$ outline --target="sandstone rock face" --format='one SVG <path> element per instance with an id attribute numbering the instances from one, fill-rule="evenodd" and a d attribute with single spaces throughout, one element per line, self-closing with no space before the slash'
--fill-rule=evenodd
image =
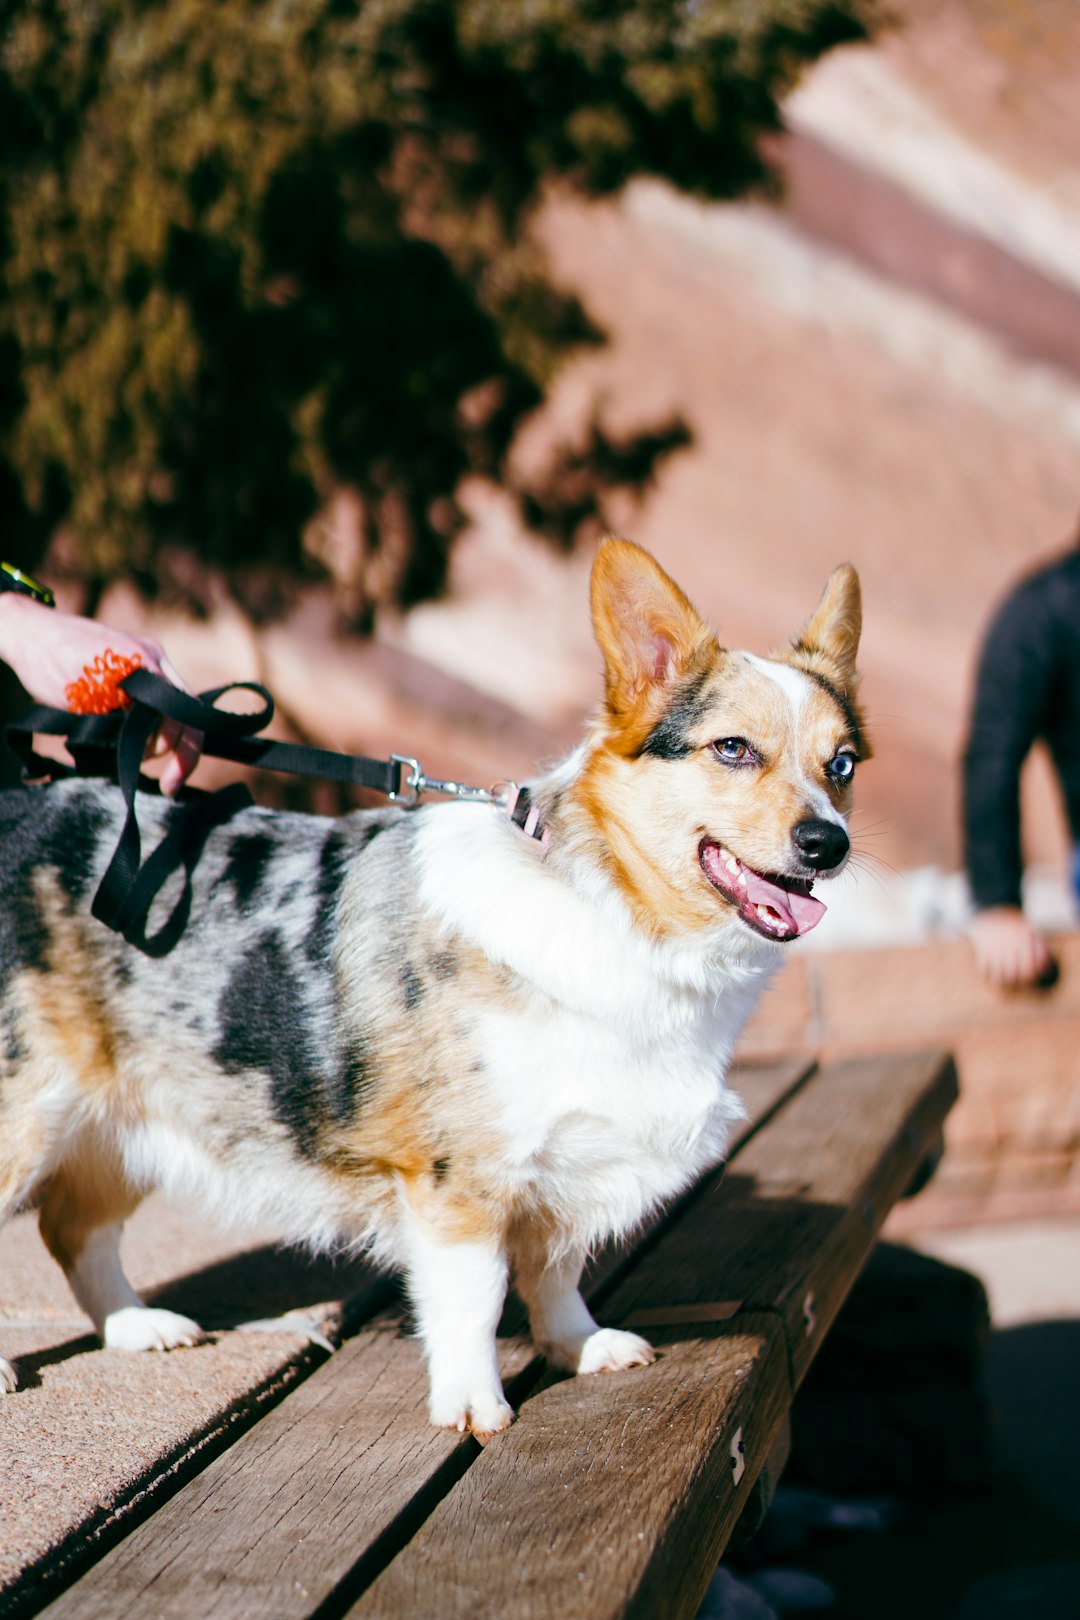
<path id="1" fill-rule="evenodd" d="M 642 507 L 612 513 L 616 525 L 655 551 L 735 645 L 767 646 L 789 635 L 810 611 L 829 568 L 849 557 L 863 573 L 866 610 L 863 668 L 878 757 L 861 777 L 857 844 L 862 867 L 958 866 L 957 772 L 976 638 L 995 601 L 1017 574 L 1069 541 L 1080 513 L 1080 178 L 1071 87 L 1080 61 L 1080 18 L 1068 0 L 1019 9 L 994 0 L 905 0 L 897 27 L 873 44 L 832 52 L 792 94 L 776 157 L 789 182 L 781 205 L 702 206 L 653 183 L 637 183 L 616 204 L 585 206 L 554 198 L 538 223 L 560 278 L 577 291 L 612 341 L 569 367 L 518 448 L 523 462 L 536 462 L 555 439 L 574 438 L 597 407 L 609 429 L 629 429 L 678 411 L 694 429 L 694 447 L 671 458 Z M 474 524 L 458 549 L 447 599 L 379 624 L 375 647 L 333 640 L 326 600 L 305 598 L 286 627 L 255 639 L 229 621 L 202 633 L 168 621 L 157 626 L 194 682 L 261 671 L 299 723 L 338 745 L 420 754 L 429 770 L 484 779 L 517 774 L 572 743 L 599 680 L 586 609 L 587 555 L 558 556 L 516 528 L 496 490 L 466 491 Z M 1025 785 L 1030 858 L 1062 865 L 1065 843 L 1047 770 L 1035 762 Z"/>

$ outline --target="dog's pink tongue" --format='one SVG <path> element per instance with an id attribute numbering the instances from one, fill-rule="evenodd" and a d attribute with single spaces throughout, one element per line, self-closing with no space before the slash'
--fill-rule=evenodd
<path id="1" fill-rule="evenodd" d="M 783 888 L 749 869 L 745 869 L 746 885 L 746 895 L 750 904 L 770 907 L 793 932 L 799 935 L 807 933 L 815 927 L 827 910 L 826 906 L 814 897 Z"/>

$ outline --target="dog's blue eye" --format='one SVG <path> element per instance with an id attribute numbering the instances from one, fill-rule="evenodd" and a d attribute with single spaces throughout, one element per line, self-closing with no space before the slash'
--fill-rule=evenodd
<path id="1" fill-rule="evenodd" d="M 826 765 L 826 774 L 835 781 L 842 784 L 850 782 L 855 774 L 856 759 L 853 755 L 844 753 L 836 756 Z"/>
<path id="2" fill-rule="evenodd" d="M 734 737 L 715 741 L 712 745 L 714 751 L 723 762 L 730 764 L 747 764 L 756 761 L 756 756 L 750 744 L 744 738 Z"/>

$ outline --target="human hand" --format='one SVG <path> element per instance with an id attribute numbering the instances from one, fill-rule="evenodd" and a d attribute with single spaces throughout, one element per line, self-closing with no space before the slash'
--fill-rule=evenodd
<path id="1" fill-rule="evenodd" d="M 1034 987 L 1053 971 L 1054 962 L 1043 935 L 1031 925 L 1020 908 L 1012 906 L 996 906 L 977 912 L 972 923 L 970 937 L 979 969 L 985 979 L 1002 988 Z"/>
<path id="2" fill-rule="evenodd" d="M 61 612 L 21 595 L 0 593 L 0 658 L 9 663 L 23 686 L 38 703 L 75 712 L 108 712 L 124 702 L 113 681 L 101 676 L 106 664 L 144 668 L 160 675 L 184 692 L 190 691 L 157 643 L 104 625 L 93 620 Z M 203 735 L 166 718 L 157 729 L 146 754 L 165 761 L 159 781 L 163 794 L 176 794 L 199 760 Z"/>

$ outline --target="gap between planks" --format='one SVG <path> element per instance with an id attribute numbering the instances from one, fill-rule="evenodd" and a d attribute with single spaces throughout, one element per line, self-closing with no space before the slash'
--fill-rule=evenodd
<path id="1" fill-rule="evenodd" d="M 951 1060 L 939 1054 L 912 1054 L 875 1062 L 833 1064 L 785 1106 L 770 1132 L 756 1137 L 728 1180 L 715 1180 L 683 1218 L 664 1229 L 644 1260 L 609 1297 L 609 1315 L 624 1322 L 623 1304 L 634 1297 L 676 1326 L 655 1335 L 666 1354 L 645 1374 L 625 1374 L 626 1403 L 612 1399 L 599 1380 L 543 1380 L 526 1405 L 527 1419 L 482 1457 L 348 1613 L 348 1620 L 395 1620 L 404 1613 L 425 1620 L 559 1620 L 568 1613 L 604 1620 L 641 1615 L 692 1616 L 747 1494 L 778 1432 L 792 1395 L 874 1241 L 861 1201 L 875 1192 L 880 1210 L 902 1190 L 957 1093 Z M 775 1204 L 779 1265 L 759 1241 Z M 725 1249 L 730 1221 L 741 1222 L 730 1260 Z M 822 1215 L 819 1222 L 803 1220 L 807 1198 Z M 671 1305 L 671 1290 L 684 1287 L 685 1303 Z M 727 1330 L 709 1324 L 716 1315 L 728 1318 Z M 714 1241 L 721 1221 L 725 1244 Z"/>
<path id="2" fill-rule="evenodd" d="M 126 1536 L 67 1593 L 61 1593 L 46 1611 L 49 1620 L 117 1620 L 126 1613 L 142 1613 L 148 1600 L 159 1618 L 190 1613 L 191 1596 L 199 1590 L 219 1620 L 272 1612 L 282 1620 L 337 1604 L 333 1593 L 357 1575 L 370 1582 L 414 1532 L 417 1501 L 429 1514 L 480 1453 L 475 1442 L 428 1428 L 425 1413 L 426 1381 L 416 1346 L 395 1342 L 392 1357 L 398 1374 L 372 1362 L 369 1339 L 394 1340 L 385 1316 L 351 1339 L 273 1411 Z M 734 1136 L 733 1158 L 805 1082 L 815 1065 L 805 1058 L 743 1065 L 733 1078 L 733 1088 L 745 1099 L 748 1116 Z M 655 1222 L 642 1245 L 601 1257 L 587 1278 L 587 1293 L 593 1306 L 616 1285 L 667 1221 L 678 1216 L 720 1172 L 716 1172 Z M 502 1352 L 509 1399 L 518 1404 L 538 1380 L 544 1363 L 516 1341 Z M 390 1472 L 399 1486 L 376 1498 L 366 1530 L 356 1521 L 356 1487 Z M 292 1556 L 271 1555 L 261 1542 L 260 1519 L 290 1541 Z M 406 1468 L 393 1465 L 402 1458 L 401 1432 L 384 1444 L 398 1418 L 410 1420 L 420 1436 L 405 1446 Z M 341 1500 L 298 1476 L 325 1468 L 341 1485 Z M 346 1432 L 350 1435 L 344 1454 L 321 1455 L 319 1436 Z M 296 1514 L 281 1506 L 280 1495 L 293 1490 L 302 1497 Z M 276 1572 L 277 1582 L 254 1578 L 252 1572 L 260 1561 Z M 265 1496 L 250 1492 L 253 1471 L 263 1476 Z M 239 1543 L 221 1531 L 230 1519 L 239 1527 Z M 323 1545 L 321 1525 L 336 1527 L 331 1545 Z M 378 1403 L 377 1388 L 390 1392 L 389 1403 Z M 324 1409 L 321 1423 L 311 1416 L 314 1408 Z M 350 1471 L 361 1476 L 346 1484 Z"/>

